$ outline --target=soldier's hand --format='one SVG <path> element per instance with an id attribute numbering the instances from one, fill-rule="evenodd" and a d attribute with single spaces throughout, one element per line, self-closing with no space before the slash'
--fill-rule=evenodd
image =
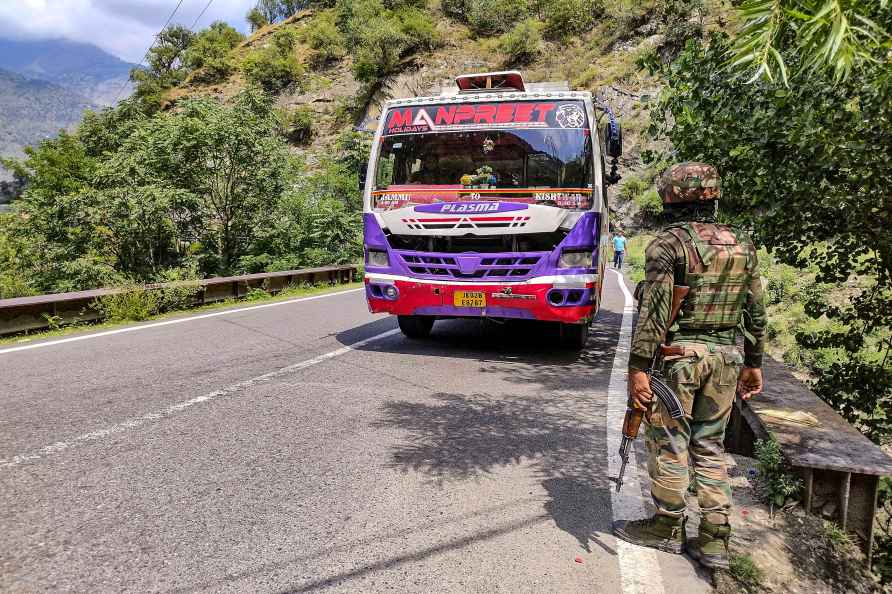
<path id="1" fill-rule="evenodd" d="M 650 387 L 650 383 L 648 375 L 644 371 L 636 370 L 629 371 L 629 392 L 631 404 L 636 408 L 643 411 L 648 409 L 653 397 Z"/>
<path id="2" fill-rule="evenodd" d="M 754 368 L 744 367 L 739 376 L 737 386 L 737 392 L 743 400 L 747 400 L 763 391 L 763 381 L 762 370 L 759 368 Z"/>

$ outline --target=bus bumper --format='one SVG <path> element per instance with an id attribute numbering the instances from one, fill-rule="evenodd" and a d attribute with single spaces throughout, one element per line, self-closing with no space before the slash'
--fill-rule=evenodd
<path id="1" fill-rule="evenodd" d="M 426 281 L 392 275 L 365 274 L 366 297 L 371 312 L 398 315 L 418 315 L 442 317 L 484 317 L 522 319 L 568 323 L 588 323 L 597 312 L 600 298 L 600 278 L 596 275 L 578 275 L 536 278 L 520 283 L 453 283 Z M 484 303 L 482 307 L 466 306 L 468 293 L 479 302 L 481 295 Z"/>

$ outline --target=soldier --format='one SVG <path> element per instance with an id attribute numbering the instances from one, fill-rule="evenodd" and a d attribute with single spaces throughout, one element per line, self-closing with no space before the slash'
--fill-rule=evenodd
<path id="1" fill-rule="evenodd" d="M 629 542 L 679 554 L 685 550 L 707 568 L 728 567 L 729 555 L 731 489 L 725 464 L 724 437 L 736 391 L 744 401 L 762 391 L 761 367 L 766 319 L 755 247 L 740 231 L 714 222 L 721 188 L 717 170 L 710 165 L 689 162 L 674 165 L 665 171 L 658 184 L 668 225 L 646 248 L 645 279 L 640 295 L 639 316 L 633 337 L 629 365 L 630 405 L 650 412 L 646 433 L 655 515 L 651 519 L 614 522 L 614 535 Z M 646 371 L 658 355 L 668 384 L 678 394 L 686 416 L 674 422 L 652 395 Z M 685 542 L 686 496 L 691 465 L 701 516 L 698 539 Z M 690 287 L 677 319 L 669 329 L 673 285 Z M 743 358 L 735 343 L 740 330 L 745 336 Z"/>

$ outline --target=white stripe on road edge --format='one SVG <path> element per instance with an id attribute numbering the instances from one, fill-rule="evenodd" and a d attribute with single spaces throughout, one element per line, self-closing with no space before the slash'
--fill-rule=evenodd
<path id="1" fill-rule="evenodd" d="M 610 377 L 608 392 L 607 423 L 608 475 L 616 478 L 620 470 L 621 462 L 619 451 L 621 440 L 621 431 L 627 406 L 627 370 L 632 329 L 632 319 L 634 312 L 632 297 L 620 273 L 610 269 L 615 275 L 624 297 L 624 305 L 620 332 Z M 634 545 L 618 539 L 616 545 L 623 594 L 664 594 L 664 585 L 657 555 L 654 550 Z M 630 452 L 623 489 L 619 494 L 611 487 L 611 500 L 614 519 L 637 519 L 645 517 L 645 509 L 638 478 L 634 447 Z"/>
<path id="2" fill-rule="evenodd" d="M 330 352 L 315 357 L 223 388 L 170 406 L 164 409 L 116 424 L 106 428 L 77 436 L 67 441 L 56 442 L 29 454 L 16 455 L 10 459 L 0 459 L 0 468 L 12 467 L 27 462 L 43 458 L 49 455 L 87 442 L 91 442 L 141 426 L 149 422 L 161 419 L 183 411 L 193 406 L 246 389 L 260 383 L 298 371 L 340 356 L 369 344 L 399 333 L 399 329 L 393 329 Z"/>
<path id="3" fill-rule="evenodd" d="M 239 308 L 229 309 L 222 311 L 133 326 L 56 340 L 8 348 L 0 350 L 0 355 L 14 352 L 53 346 L 61 344 L 97 338 L 118 334 L 177 324 L 204 319 L 267 308 L 314 300 L 363 291 L 364 287 L 325 294 Z"/>

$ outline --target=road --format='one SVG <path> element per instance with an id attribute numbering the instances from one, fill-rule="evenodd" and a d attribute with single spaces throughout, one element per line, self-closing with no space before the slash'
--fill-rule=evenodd
<path id="1" fill-rule="evenodd" d="M 180 318 L 0 350 L 0 590 L 7 592 L 307 592 L 319 590 L 353 592 L 708 592 L 708 580 L 684 557 L 652 552 L 616 542 L 609 532 L 614 515 L 645 512 L 646 471 L 637 465 L 621 495 L 614 495 L 609 475 L 617 460 L 607 454 L 619 440 L 614 421 L 624 405 L 624 366 L 631 316 L 630 299 L 613 272 L 608 276 L 603 310 L 584 353 L 562 352 L 548 326 L 500 326 L 471 321 L 439 321 L 430 340 L 411 342 L 395 330 L 395 319 L 369 315 L 360 290 Z"/>

